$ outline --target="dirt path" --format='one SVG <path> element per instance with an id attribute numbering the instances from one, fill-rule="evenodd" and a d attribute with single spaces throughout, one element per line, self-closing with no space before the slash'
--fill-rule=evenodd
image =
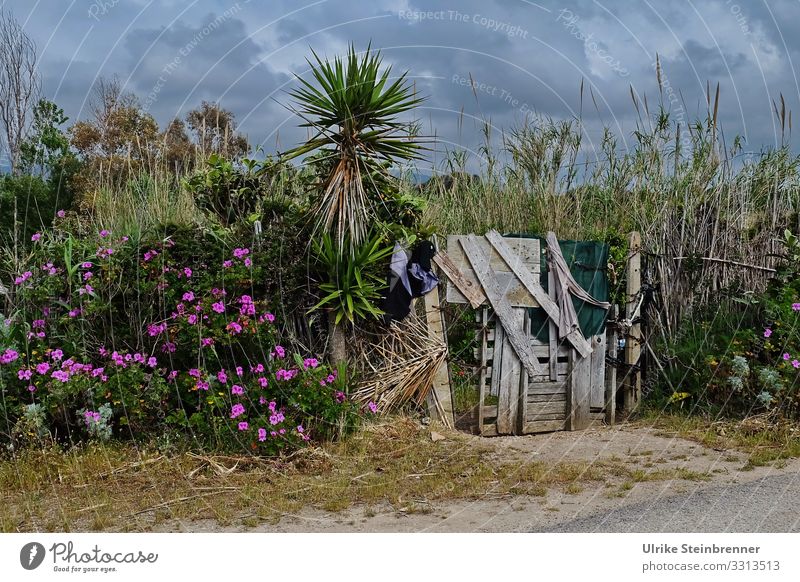
<path id="1" fill-rule="evenodd" d="M 540 496 L 494 495 L 490 489 L 481 499 L 432 503 L 422 499 L 409 500 L 409 510 L 375 506 L 354 506 L 337 514 L 309 508 L 297 514 L 285 515 L 277 524 L 244 520 L 224 527 L 209 521 L 178 522 L 170 521 L 160 524 L 155 531 L 358 532 L 463 532 L 559 530 L 582 531 L 613 530 L 616 522 L 636 524 L 647 532 L 649 522 L 638 521 L 636 516 L 652 509 L 650 529 L 655 529 L 672 515 L 681 515 L 666 529 L 692 531 L 704 521 L 713 530 L 732 526 L 730 520 L 710 518 L 711 507 L 719 507 L 730 492 L 732 504 L 745 504 L 761 495 L 789 490 L 793 499 L 800 496 L 800 459 L 776 463 L 771 466 L 749 467 L 746 454 L 737 451 L 711 449 L 684 439 L 660 436 L 652 429 L 625 425 L 616 428 L 600 427 L 581 432 L 483 439 L 482 443 L 490 443 L 498 460 L 554 463 L 563 462 L 585 463 L 587 468 L 602 466 L 613 475 L 600 481 L 588 480 L 562 488 L 552 487 Z M 737 513 L 736 528 L 743 532 L 766 528 L 762 509 Z M 780 531 L 789 531 L 796 522 L 773 521 L 769 522 Z M 772 484 L 759 490 L 759 482 Z M 768 481 L 779 475 L 780 481 Z"/>

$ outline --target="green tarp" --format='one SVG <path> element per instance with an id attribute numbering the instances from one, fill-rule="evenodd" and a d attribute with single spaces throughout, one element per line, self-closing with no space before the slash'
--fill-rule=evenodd
<path id="1" fill-rule="evenodd" d="M 609 250 L 608 244 L 594 241 L 581 241 L 559 240 L 562 253 L 576 282 L 594 298 L 601 301 L 610 301 L 609 284 L 606 271 L 607 267 Z M 572 300 L 576 310 L 583 335 L 588 338 L 601 332 L 605 328 L 606 310 L 593 306 L 573 297 Z M 543 309 L 532 307 L 529 311 L 531 322 L 531 333 L 541 341 L 549 341 L 549 329 L 547 317 Z M 544 289 L 548 291 L 546 255 L 541 252 L 541 283 Z M 534 238 L 539 240 L 542 249 L 546 248 L 546 240 L 538 235 L 516 234 L 503 235 L 510 237 Z"/>

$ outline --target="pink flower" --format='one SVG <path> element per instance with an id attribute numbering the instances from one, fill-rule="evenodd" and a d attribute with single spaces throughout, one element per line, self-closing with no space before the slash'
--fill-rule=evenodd
<path id="1" fill-rule="evenodd" d="M 244 391 L 243 387 L 239 385 L 232 385 L 231 389 L 231 393 L 234 395 L 241 395 L 245 392 Z"/>
<path id="2" fill-rule="evenodd" d="M 42 362 L 36 366 L 36 370 L 38 374 L 43 375 L 44 375 L 48 372 L 50 368 L 50 364 L 46 362 Z"/>
<path id="3" fill-rule="evenodd" d="M 788 361 L 790 358 L 790 354 L 788 353 L 784 353 L 783 355 L 783 359 Z"/>
<path id="4" fill-rule="evenodd" d="M 791 363 L 794 368 L 800 368 L 800 361 L 799 361 L 796 359 L 794 359 Z"/>
<path id="5" fill-rule="evenodd" d="M 233 264 L 231 260 L 227 260 L 223 261 L 223 268 L 227 268 L 225 269 L 232 267 Z"/>
<path id="6" fill-rule="evenodd" d="M 317 359 L 313 358 L 308 358 L 304 360 L 304 366 L 306 369 L 311 368 L 315 368 L 317 367 L 319 363 Z"/>
<path id="7" fill-rule="evenodd" d="M 768 328 L 766 330 L 765 328 L 763 335 L 765 338 L 769 338 L 772 334 L 772 330 Z"/>
<path id="8" fill-rule="evenodd" d="M 234 257 L 237 258 L 242 258 L 250 253 L 250 250 L 247 248 L 235 248 L 233 252 Z"/>
<path id="9" fill-rule="evenodd" d="M 29 380 L 32 376 L 32 371 L 29 369 L 20 369 L 18 372 L 18 379 L 23 380 Z"/>
<path id="10" fill-rule="evenodd" d="M 255 367 L 251 367 L 251 372 L 254 373 L 258 374 L 263 373 L 265 369 L 264 368 L 263 364 L 259 363 Z"/>
<path id="11" fill-rule="evenodd" d="M 201 347 L 206 347 L 210 346 L 214 344 L 214 340 L 211 338 L 202 338 L 201 341 Z"/>
<path id="12" fill-rule="evenodd" d="M 157 360 L 154 356 L 150 356 L 147 361 L 147 365 L 151 368 L 155 368 L 157 365 Z"/>
<path id="13" fill-rule="evenodd" d="M 252 266 L 252 262 L 250 258 L 249 257 L 244 259 L 244 264 L 246 267 L 250 267 Z"/>
<path id="14" fill-rule="evenodd" d="M 269 382 L 267 378 L 263 376 L 258 378 L 258 381 L 261 387 L 264 388 L 268 387 Z"/>
<path id="15" fill-rule="evenodd" d="M 205 381 L 201 380 L 198 380 L 195 386 L 196 389 L 201 390 L 208 391 L 210 387 L 209 383 Z"/>
<path id="16" fill-rule="evenodd" d="M 243 368 L 240 366 L 236 366 L 235 371 L 236 375 L 240 378 L 243 374 Z"/>
<path id="17" fill-rule="evenodd" d="M 0 364 L 8 364 L 18 359 L 19 355 L 17 351 L 11 348 L 7 348 L 0 357 Z"/>
<path id="18" fill-rule="evenodd" d="M 61 349 L 56 349 L 51 352 L 51 358 L 54 360 L 61 360 L 63 357 L 63 353 Z"/>
<path id="19" fill-rule="evenodd" d="M 241 404 L 236 404 L 232 407 L 231 411 L 230 418 L 233 419 L 238 417 L 245 413 L 245 409 L 243 405 Z"/>
<path id="20" fill-rule="evenodd" d="M 259 428 L 258 431 L 258 440 L 262 442 L 266 441 L 267 435 L 267 430 L 263 428 Z"/>
<path id="21" fill-rule="evenodd" d="M 29 385 L 27 389 L 28 389 L 28 391 L 32 393 L 36 391 L 36 387 L 33 385 Z"/>
<path id="22" fill-rule="evenodd" d="M 367 406 L 370 411 L 374 414 L 375 413 L 377 413 L 378 408 L 375 402 L 370 401 Z"/>
<path id="23" fill-rule="evenodd" d="M 339 391 L 338 390 L 335 394 L 335 399 L 337 403 L 341 403 L 345 401 L 346 397 L 346 396 L 343 392 Z"/>
<path id="24" fill-rule="evenodd" d="M 276 345 L 274 349 L 274 355 L 275 355 L 279 358 L 284 358 L 285 356 L 285 350 L 282 346 L 278 345 Z"/>
<path id="25" fill-rule="evenodd" d="M 297 428 L 297 432 L 302 434 L 304 431 L 304 429 L 302 425 L 298 425 Z"/>
<path id="26" fill-rule="evenodd" d="M 792 306 L 792 310 L 795 311 L 800 311 L 800 303 L 793 303 Z"/>
<path id="27" fill-rule="evenodd" d="M 52 377 L 62 382 L 62 383 L 66 383 L 69 379 L 69 374 L 66 372 L 61 370 L 57 370 L 52 373 L 51 376 Z"/>
<path id="28" fill-rule="evenodd" d="M 194 300 L 195 299 L 195 295 L 192 291 L 188 291 L 183 294 L 182 299 L 183 301 L 190 302 Z"/>
<path id="29" fill-rule="evenodd" d="M 84 273 L 83 277 L 84 281 L 87 281 L 93 277 L 93 273 L 90 271 L 88 271 Z"/>
<path id="30" fill-rule="evenodd" d="M 227 383 L 228 378 L 226 373 L 225 370 L 220 370 L 217 374 L 217 378 L 220 383 L 225 384 Z"/>
<path id="31" fill-rule="evenodd" d="M 42 235 L 38 232 L 33 235 L 32 234 L 31 240 L 32 242 L 36 242 L 40 240 Z"/>
<path id="32" fill-rule="evenodd" d="M 233 336 L 242 332 L 242 327 L 239 323 L 235 322 L 231 322 L 225 327 L 231 332 Z"/>
<path id="33" fill-rule="evenodd" d="M 195 325 L 197 322 L 197 315 L 193 314 L 190 314 L 187 318 L 188 323 L 191 325 Z"/>
<path id="34" fill-rule="evenodd" d="M 189 278 L 191 277 L 193 273 L 192 269 L 185 267 L 183 270 L 184 273 L 187 278 Z"/>
<path id="35" fill-rule="evenodd" d="M 264 316 L 264 317 L 268 322 L 273 323 L 275 319 L 275 317 L 274 315 L 270 313 L 266 313 Z"/>
<path id="36" fill-rule="evenodd" d="M 58 218 L 64 218 L 66 213 L 65 212 L 64 210 L 58 210 L 56 214 Z"/>
<path id="37" fill-rule="evenodd" d="M 144 262 L 148 262 L 152 260 L 152 259 L 159 254 L 156 250 L 149 250 L 144 253 L 144 254 L 143 258 Z"/>
<path id="38" fill-rule="evenodd" d="M 25 271 L 21 276 L 17 277 L 14 281 L 16 285 L 20 285 L 22 284 L 32 277 L 32 272 L 30 271 Z"/>
<path id="39" fill-rule="evenodd" d="M 225 312 L 225 307 L 224 303 L 220 302 L 216 302 L 212 304 L 212 310 L 217 313 L 221 313 L 220 314 Z"/>
<path id="40" fill-rule="evenodd" d="M 240 431 L 244 431 L 248 430 L 249 426 L 250 425 L 246 422 L 241 422 L 238 424 L 238 428 Z"/>
<path id="41" fill-rule="evenodd" d="M 169 380 L 174 380 L 177 376 L 178 375 L 178 371 L 176 370 L 171 370 L 167 376 L 168 381 Z"/>
<path id="42" fill-rule="evenodd" d="M 87 262 L 82 263 L 81 267 L 87 269 L 89 269 L 93 267 L 93 263 L 87 261 Z"/>
<path id="43" fill-rule="evenodd" d="M 166 342 L 161 348 L 163 352 L 168 353 L 174 353 L 176 350 L 176 344 L 172 342 Z"/>
<path id="44" fill-rule="evenodd" d="M 112 233 L 109 231 L 104 229 L 102 230 L 101 230 L 99 234 L 101 238 L 104 238 L 110 235 Z"/>

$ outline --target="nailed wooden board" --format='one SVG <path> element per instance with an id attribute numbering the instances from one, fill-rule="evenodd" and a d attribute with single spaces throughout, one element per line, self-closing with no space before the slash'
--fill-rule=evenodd
<path id="1" fill-rule="evenodd" d="M 589 399 L 590 395 L 591 369 L 591 360 L 588 358 L 581 358 L 577 354 L 573 354 L 573 358 L 572 369 L 569 378 L 568 405 L 568 410 L 569 430 L 584 430 L 589 424 L 590 420 L 589 416 L 590 408 Z"/>
<path id="2" fill-rule="evenodd" d="M 461 275 L 461 282 L 451 281 L 447 287 L 447 301 L 453 303 L 469 303 L 476 307 L 473 302 L 478 296 L 467 297 L 463 291 L 465 287 L 469 289 L 482 287 L 480 281 L 474 272 L 473 267 L 460 243 L 469 236 L 482 251 L 494 273 L 504 295 L 513 307 L 539 307 L 537 300 L 532 297 L 506 263 L 494 250 L 485 238 L 472 235 L 449 235 L 448 240 L 448 255 L 453 266 Z M 538 239 L 520 239 L 507 239 L 512 252 L 519 252 L 518 259 L 533 272 L 538 273 L 540 269 L 540 248 Z M 481 303 L 486 303 L 487 299 L 484 294 Z"/>
<path id="3" fill-rule="evenodd" d="M 486 234 L 486 238 L 494 249 L 504 260 L 526 290 L 541 306 L 552 321 L 560 321 L 560 311 L 557 305 L 542 288 L 533 272 L 520 266 L 519 261 L 514 258 L 513 252 L 506 243 L 504 238 L 495 231 L 491 231 Z M 591 354 L 591 347 L 579 330 L 573 330 L 565 337 L 584 358 Z"/>
<path id="4" fill-rule="evenodd" d="M 433 390 L 437 403 L 436 414 L 446 427 L 453 428 L 455 423 L 455 417 L 453 407 L 447 360 L 443 360 L 434 374 L 433 381 Z M 439 296 L 439 288 L 438 286 L 424 296 L 424 300 L 428 330 L 431 337 L 447 344 Z"/>
<path id="5" fill-rule="evenodd" d="M 538 345 L 532 343 L 532 349 L 535 356 L 541 360 L 550 360 L 550 347 Z M 494 347 L 488 347 L 484 349 L 479 347 L 474 350 L 475 358 L 482 362 L 482 358 L 481 354 L 485 354 L 486 360 L 493 360 Z M 556 352 L 556 363 L 558 363 L 558 358 L 565 359 L 569 357 L 569 348 L 561 345 Z"/>
<path id="6" fill-rule="evenodd" d="M 512 308 L 512 318 L 508 326 L 504 326 L 505 335 L 501 361 L 501 376 L 499 390 L 497 429 L 499 434 L 515 434 L 517 430 L 517 420 L 519 416 L 519 399 L 522 377 L 527 375 L 522 368 L 520 359 L 512 348 L 512 338 L 515 332 L 523 333 L 525 314 L 525 308 Z"/>
<path id="7" fill-rule="evenodd" d="M 605 333 L 601 331 L 601 334 L 592 337 L 593 352 L 591 356 L 590 373 L 590 406 L 594 408 L 604 408 L 605 404 L 605 365 L 606 343 Z"/>
<path id="8" fill-rule="evenodd" d="M 477 237 L 471 235 L 458 239 L 473 269 L 503 328 L 505 333 L 524 367 L 530 375 L 543 373 L 543 368 L 534 355 L 532 349 L 528 335 L 520 330 L 513 312 L 513 308 L 505 298 L 494 272 L 485 255 L 476 242 Z"/>
<path id="9" fill-rule="evenodd" d="M 527 422 L 524 427 L 524 433 L 529 434 L 558 431 L 565 430 L 566 426 L 566 421 L 562 419 L 556 420 L 544 420 L 531 422 Z"/>
<path id="10" fill-rule="evenodd" d="M 467 280 L 462 272 L 453 262 L 447 254 L 439 250 L 433 258 L 433 262 L 441 269 L 448 279 L 446 295 L 446 300 L 451 303 L 468 303 L 476 310 L 481 304 L 486 303 L 486 298 L 477 281 L 472 276 L 472 280 Z"/>

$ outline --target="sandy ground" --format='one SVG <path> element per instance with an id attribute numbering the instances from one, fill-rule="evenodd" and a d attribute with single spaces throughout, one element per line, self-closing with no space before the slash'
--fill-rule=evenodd
<path id="1" fill-rule="evenodd" d="M 694 520 L 687 512 L 707 512 L 708 505 L 681 502 L 705 493 L 721 498 L 743 487 L 758 488 L 758 484 L 778 476 L 800 494 L 800 459 L 744 470 L 747 455 L 731 450 L 715 450 L 684 439 L 660 436 L 652 429 L 622 425 L 617 427 L 599 427 L 580 432 L 564 432 L 517 437 L 503 437 L 480 440 L 491 445 L 499 459 L 510 462 L 539 460 L 547 462 L 575 461 L 623 463 L 632 469 L 684 469 L 688 478 L 635 482 L 626 479 L 582 482 L 580 491 L 569 492 L 563 487 L 553 487 L 543 496 L 494 495 L 489 490 L 482 499 L 435 503 L 424 500 L 409 500 L 409 511 L 377 506 L 354 506 L 342 512 L 332 513 L 309 508 L 296 515 L 285 515 L 278 523 L 254 522 L 252 516 L 243 516 L 238 522 L 223 527 L 212 521 L 164 522 L 155 527 L 155 531 L 233 532 L 255 531 L 260 532 L 519 532 L 552 530 L 587 531 L 612 530 L 618 512 L 647 512 L 649 507 L 667 503 L 660 511 L 680 512 L 685 531 L 692 531 Z M 656 524 L 636 521 L 640 531 L 658 530 L 665 517 L 658 514 Z M 757 522 L 749 528 L 746 518 L 740 525 L 740 531 L 757 530 Z M 706 475 L 707 481 L 697 480 L 697 474 Z"/>

